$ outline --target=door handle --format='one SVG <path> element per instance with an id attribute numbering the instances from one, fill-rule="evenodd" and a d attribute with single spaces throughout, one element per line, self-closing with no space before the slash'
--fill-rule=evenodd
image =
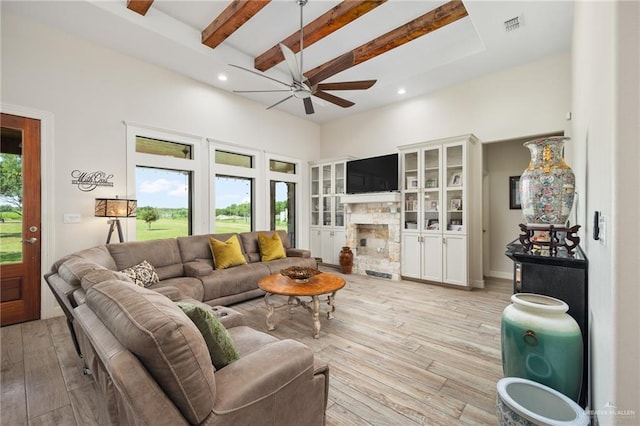
<path id="1" fill-rule="evenodd" d="M 38 239 L 34 237 L 31 238 L 27 240 L 22 240 L 23 243 L 26 243 L 33 244 L 37 243 Z"/>

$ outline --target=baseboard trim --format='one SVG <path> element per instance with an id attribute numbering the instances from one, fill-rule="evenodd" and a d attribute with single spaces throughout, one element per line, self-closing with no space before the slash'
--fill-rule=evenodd
<path id="1" fill-rule="evenodd" d="M 498 271 L 490 271 L 484 276 L 491 278 L 495 278 L 511 280 L 513 279 L 513 273 L 510 273 Z"/>

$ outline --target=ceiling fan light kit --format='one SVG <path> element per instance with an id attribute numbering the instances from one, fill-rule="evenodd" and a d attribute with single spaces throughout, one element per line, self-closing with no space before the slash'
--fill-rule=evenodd
<path id="1" fill-rule="evenodd" d="M 350 101 L 326 92 L 326 91 L 355 90 L 366 90 L 375 84 L 377 80 L 369 80 L 327 83 L 320 82 L 336 73 L 331 69 L 320 70 L 307 78 L 303 72 L 304 68 L 303 55 L 304 51 L 303 16 L 303 8 L 309 0 L 296 0 L 300 8 L 300 28 L 299 32 L 300 38 L 300 64 L 296 59 L 296 54 L 282 42 L 278 45 L 283 55 L 291 76 L 291 84 L 241 66 L 230 64 L 229 65 L 271 80 L 287 87 L 287 89 L 275 90 L 234 90 L 233 93 L 256 93 L 289 92 L 288 96 L 266 108 L 270 109 L 292 98 L 302 99 L 306 114 L 311 114 L 315 113 L 311 97 L 315 96 L 340 107 L 346 108 L 356 105 Z"/>

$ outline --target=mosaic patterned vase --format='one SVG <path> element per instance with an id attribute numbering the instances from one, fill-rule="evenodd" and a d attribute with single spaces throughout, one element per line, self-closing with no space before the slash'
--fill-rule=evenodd
<path id="1" fill-rule="evenodd" d="M 573 206 L 575 187 L 575 177 L 571 168 L 566 164 L 562 155 L 564 144 L 570 138 L 562 137 L 550 137 L 529 141 L 523 144 L 530 150 L 531 160 L 529 165 L 522 175 L 520 181 L 520 187 L 521 203 L 523 216 L 527 224 L 544 224 L 565 225 Z"/>

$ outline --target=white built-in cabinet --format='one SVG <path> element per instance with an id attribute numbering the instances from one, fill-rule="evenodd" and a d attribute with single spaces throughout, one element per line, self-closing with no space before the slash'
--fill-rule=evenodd
<path id="1" fill-rule="evenodd" d="M 312 256 L 322 258 L 323 263 L 338 265 L 339 261 L 339 252 L 346 242 L 345 221 L 345 210 L 341 200 L 346 190 L 346 162 L 351 158 L 344 158 L 336 160 L 310 163 L 311 201 L 311 219 L 310 248 Z"/>
<path id="2" fill-rule="evenodd" d="M 482 193 L 482 152 L 480 142 L 472 135 L 457 137 L 399 147 L 401 159 L 402 199 L 401 273 L 403 277 L 462 286 L 482 286 Z"/>

